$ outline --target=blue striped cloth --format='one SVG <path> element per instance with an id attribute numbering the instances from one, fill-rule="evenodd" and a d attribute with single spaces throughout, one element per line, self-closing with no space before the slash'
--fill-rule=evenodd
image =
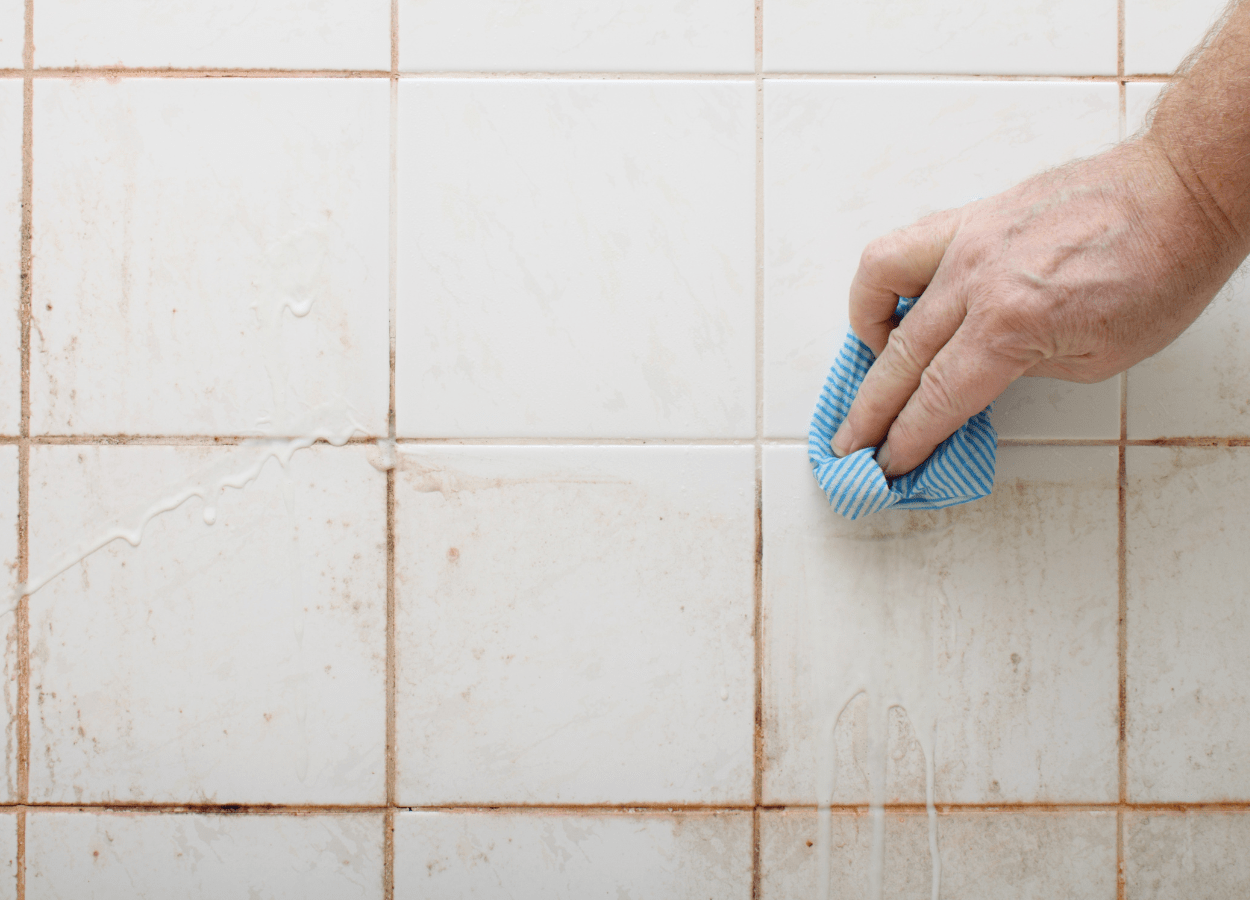
<path id="1" fill-rule="evenodd" d="M 848 413 L 852 400 L 875 358 L 871 350 L 850 332 L 821 390 L 809 433 L 809 457 L 817 480 L 836 511 L 851 520 L 892 507 L 907 509 L 938 509 L 976 500 L 991 493 L 995 468 L 997 436 L 990 422 L 990 407 L 977 414 L 940 445 L 927 460 L 911 472 L 888 482 L 875 461 L 875 448 L 865 448 L 838 459 L 831 450 L 832 437 Z M 915 299 L 903 298 L 899 303 L 895 314 L 901 318 L 914 306 Z"/>

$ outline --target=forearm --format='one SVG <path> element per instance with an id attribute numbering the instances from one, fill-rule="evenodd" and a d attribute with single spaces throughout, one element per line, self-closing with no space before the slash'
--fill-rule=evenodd
<path id="1" fill-rule="evenodd" d="M 1143 141 L 1161 151 L 1201 211 L 1215 236 L 1238 260 L 1250 251 L 1250 0 L 1236 0 L 1227 12 L 1222 25 L 1191 58 L 1161 100 Z"/>

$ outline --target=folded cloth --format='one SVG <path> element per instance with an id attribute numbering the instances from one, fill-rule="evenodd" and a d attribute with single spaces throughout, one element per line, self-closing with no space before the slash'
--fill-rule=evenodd
<path id="1" fill-rule="evenodd" d="M 907 509 L 938 509 L 975 500 L 991 493 L 995 468 L 997 436 L 991 424 L 989 407 L 971 418 L 939 446 L 928 459 L 912 471 L 889 482 L 874 460 L 876 448 L 865 448 L 838 459 L 830 448 L 833 436 L 846 416 L 859 386 L 875 358 L 871 350 L 851 332 L 848 336 L 824 384 L 809 432 L 809 457 L 816 477 L 834 510 L 851 520 L 892 507 Z M 901 298 L 895 313 L 900 319 L 915 305 L 916 298 Z"/>

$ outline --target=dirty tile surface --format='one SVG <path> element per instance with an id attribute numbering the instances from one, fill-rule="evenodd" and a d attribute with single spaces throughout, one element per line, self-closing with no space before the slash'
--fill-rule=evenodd
<path id="1" fill-rule="evenodd" d="M 508 0 L 399 0 L 400 64 L 403 71 L 534 71 L 549 72 L 608 71 L 685 72 L 750 72 L 754 69 L 755 12 L 753 0 L 687 0 L 678 4 L 656 0 L 600 0 L 590 4 L 572 0 L 556 0 L 538 4 Z"/>
<path id="2" fill-rule="evenodd" d="M 765 84 L 765 431 L 769 436 L 805 438 L 818 391 L 848 329 L 846 295 L 865 245 L 874 237 L 908 225 L 919 217 L 997 193 L 1031 174 L 1113 143 L 1118 136 L 1118 99 L 1116 85 L 929 82 L 775 81 Z M 1004 437 L 1085 439 L 1119 437 L 1117 380 L 1095 385 L 1077 385 L 1046 379 L 1020 379 L 995 406 L 994 421 Z M 909 141 L 879 122 L 904 121 L 923 141 Z"/>
<path id="3" fill-rule="evenodd" d="M 262 897 L 277 900 L 382 900 L 383 819 L 381 815 L 287 815 L 103 814 L 83 812 L 38 812 L 28 817 L 26 896 L 32 900 L 59 900 L 66 897 L 103 898 L 217 900 L 228 897 Z"/>
<path id="4" fill-rule="evenodd" d="M 1250 579 L 1250 563 L 1244 551 L 1244 506 L 1250 502 L 1250 479 L 1245 475 L 1250 448 L 1129 447 L 1127 460 L 1128 672 L 1128 781 L 1131 799 L 1142 802 L 1250 800 L 1250 661 L 1242 650 L 1250 637 L 1244 587 Z"/>
<path id="5" fill-rule="evenodd" d="M 15 80 L 0 80 L 0 435 L 16 435 L 19 429 L 21 376 L 19 309 L 20 295 L 22 168 L 22 83 Z"/>
<path id="6" fill-rule="evenodd" d="M 402 804 L 749 802 L 752 788 L 753 714 L 754 459 L 750 448 L 598 447 L 591 448 L 404 448 L 396 478 L 396 586 L 398 795 Z"/>
<path id="7" fill-rule="evenodd" d="M 501 888 L 512 896 L 575 900 L 590 897 L 716 898 L 720 900 L 747 900 L 753 896 L 751 882 L 752 824 L 750 814 L 603 814 L 549 813 L 537 812 L 496 814 L 403 812 L 396 818 L 395 900 L 456 900 L 467 897 L 499 896 Z"/>
<path id="8" fill-rule="evenodd" d="M 119 538 L 55 578 L 31 597 L 31 794 L 40 800 L 59 802 L 307 803 L 374 804 L 384 797 L 385 707 L 385 477 L 368 463 L 364 447 L 306 449 L 295 453 L 285 471 L 271 458 L 247 488 L 227 491 L 210 507 L 195 498 L 147 523 L 137 548 Z M 120 531 L 135 535 L 146 515 L 201 485 L 240 476 L 265 458 L 257 448 L 40 446 L 32 452 L 31 570 L 35 583 L 73 561 L 79 547 Z M 215 524 L 205 523 L 205 508 L 215 509 Z"/>
<path id="9" fill-rule="evenodd" d="M 334 418 L 334 427 L 385 435 L 388 398 L 387 302 L 387 86 L 373 80 L 41 80 L 35 89 L 36 140 L 45 147 L 34 192 L 31 426 L 34 433 L 115 434 L 304 434 Z"/>
<path id="10" fill-rule="evenodd" d="M 1000 452 L 995 491 L 987 500 L 941 512 L 896 512 L 851 524 L 832 514 L 806 463 L 805 447 L 769 447 L 764 453 L 764 797 L 766 803 L 868 802 L 869 744 L 887 728 L 886 800 L 913 803 L 925 801 L 927 717 L 936 715 L 935 784 L 939 803 L 1109 802 L 1116 797 L 1117 678 L 1116 659 L 1116 452 L 1114 448 L 1009 447 Z M 874 725 L 876 704 L 901 703 L 886 722 Z M 851 702 L 861 688 L 869 690 L 867 701 Z"/>
<path id="11" fill-rule="evenodd" d="M 38 0 L 35 21 L 36 65 L 43 67 L 99 66 L 201 68 L 316 69 L 390 69 L 390 3 L 386 0 L 268 0 L 261 4 L 244 0 L 110 0 L 106 4 L 87 0 Z"/>
<path id="12" fill-rule="evenodd" d="M 1171 74 L 1203 37 L 1228 4 L 1225 0 L 1124 0 L 1125 20 L 1124 60 L 1126 74 Z"/>
<path id="13" fill-rule="evenodd" d="M 1116 70 L 1116 0 L 1050 0 L 931 0 L 921 3 L 865 3 L 854 0 L 765 0 L 764 62 L 768 72 L 1067 74 L 1114 74 Z"/>
<path id="14" fill-rule="evenodd" d="M 754 430 L 755 97 L 750 83 L 495 81 L 409 82 L 400 85 L 399 280 L 396 377 L 397 428 L 400 436 L 749 437 Z"/>
<path id="15" fill-rule="evenodd" d="M 973 900 L 997 900 L 1004 897 L 1038 900 L 1062 897 L 1074 900 L 1113 900 L 1116 896 L 1115 869 L 1116 856 L 1115 815 L 1107 812 L 1036 813 L 1004 812 L 970 812 L 938 816 L 941 896 Z M 816 897 L 821 862 L 827 865 L 831 900 L 856 900 L 869 895 L 873 824 L 868 815 L 839 813 L 831 817 L 827 855 L 823 855 L 817 811 L 763 811 L 760 826 L 760 900 Z M 924 813 L 888 814 L 884 825 L 883 895 L 898 900 L 929 900 L 933 871 L 928 820 Z"/>
<path id="16" fill-rule="evenodd" d="M 1132 813 L 1127 816 L 1125 850 L 1127 895 L 1135 900 L 1162 900 L 1179 897 L 1195 900 L 1227 900 L 1242 896 L 1250 882 L 1250 862 L 1244 850 L 1250 840 L 1250 815 L 1245 810 L 1233 812 L 1184 812 Z"/>

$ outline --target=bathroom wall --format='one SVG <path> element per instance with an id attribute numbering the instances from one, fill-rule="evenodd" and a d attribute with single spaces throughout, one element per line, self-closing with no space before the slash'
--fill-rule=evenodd
<path id="1" fill-rule="evenodd" d="M 1176 344 L 1119 379 L 1088 386 L 1025 379 L 993 409 L 1002 444 L 994 495 L 969 507 L 843 522 L 829 510 L 806 464 L 806 426 L 823 376 L 846 330 L 845 293 L 864 243 L 927 212 L 965 203 L 1135 132 L 1171 72 L 1221 9 L 1212 0 L 680 0 L 0 0 L 0 370 L 0 555 L 5 559 L 3 765 L 0 775 L 0 898 L 837 898 L 1211 898 L 1241 895 L 1250 881 L 1250 627 L 1244 511 L 1250 503 L 1250 291 L 1238 277 Z"/>

